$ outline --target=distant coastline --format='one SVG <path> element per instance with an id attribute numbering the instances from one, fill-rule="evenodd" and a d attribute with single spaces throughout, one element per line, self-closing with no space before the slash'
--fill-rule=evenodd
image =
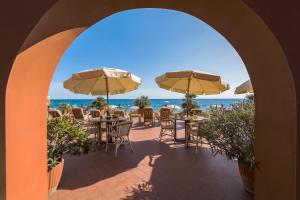
<path id="1" fill-rule="evenodd" d="M 201 109 L 206 110 L 206 108 L 212 105 L 222 105 L 225 107 L 229 107 L 231 104 L 239 102 L 243 100 L 243 98 L 235 99 L 237 98 L 229 99 L 205 99 L 197 98 L 196 100 Z M 51 107 L 54 108 L 59 108 L 59 104 L 62 103 L 67 103 L 73 106 L 86 106 L 90 105 L 93 100 L 94 99 L 51 99 Z M 154 109 L 155 110 L 157 110 L 165 105 L 176 105 L 180 107 L 183 101 L 182 99 L 150 99 L 151 105 Z M 133 106 L 134 99 L 110 99 L 109 102 L 110 105 L 122 106 L 124 109 L 128 109 L 132 106 Z"/>

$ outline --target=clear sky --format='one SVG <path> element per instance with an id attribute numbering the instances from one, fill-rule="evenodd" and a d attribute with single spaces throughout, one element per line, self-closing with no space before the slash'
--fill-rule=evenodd
<path id="1" fill-rule="evenodd" d="M 230 84 L 231 89 L 219 95 L 197 96 L 200 98 L 240 98 L 245 96 L 239 95 L 234 95 L 234 90 L 236 86 L 249 79 L 247 71 L 243 62 L 236 51 L 226 39 L 209 25 L 190 15 L 178 11 L 159 9 L 138 9 L 120 12 L 100 21 L 88 29 L 77 38 L 65 53 L 60 62 L 55 72 L 49 91 L 50 98 L 96 98 L 91 96 L 74 94 L 63 88 L 63 81 L 69 78 L 73 73 L 84 70 L 103 66 L 123 69 L 129 71 L 142 78 L 142 84 L 138 90 L 125 94 L 111 96 L 111 98 L 135 98 L 141 95 L 146 95 L 150 98 L 182 98 L 183 94 L 171 92 L 161 89 L 156 84 L 154 79 L 165 72 L 170 71 L 194 69 L 220 75 L 223 81 Z"/>

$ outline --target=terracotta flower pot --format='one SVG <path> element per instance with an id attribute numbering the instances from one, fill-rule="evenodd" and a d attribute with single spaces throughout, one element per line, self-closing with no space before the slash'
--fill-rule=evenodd
<path id="1" fill-rule="evenodd" d="M 61 163 L 60 163 L 53 168 L 49 171 L 48 172 L 48 193 L 50 194 L 56 191 L 57 188 L 60 181 L 63 169 L 64 163 L 64 159 L 62 159 Z"/>
<path id="2" fill-rule="evenodd" d="M 238 163 L 240 175 L 244 185 L 246 191 L 252 194 L 254 194 L 254 189 L 255 173 L 255 169 L 253 169 L 248 165 L 244 163 L 239 161 Z"/>

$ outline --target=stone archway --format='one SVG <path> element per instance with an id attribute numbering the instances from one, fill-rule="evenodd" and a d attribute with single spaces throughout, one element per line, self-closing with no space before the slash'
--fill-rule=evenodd
<path id="1" fill-rule="evenodd" d="M 111 1 L 77 1 L 61 0 L 56 3 L 43 17 L 34 28 L 22 45 L 10 73 L 6 89 L 5 104 L 6 162 L 6 199 L 47 199 L 46 164 L 46 98 L 52 75 L 62 55 L 75 38 L 87 28 L 103 18 L 120 11 L 137 8 L 161 8 L 172 9 L 188 13 L 206 22 L 226 37 L 235 48 L 242 58 L 251 77 L 256 94 L 256 132 L 257 136 L 256 153 L 260 168 L 257 174 L 255 199 L 295 199 L 296 169 L 296 145 L 295 141 L 297 133 L 296 98 L 293 80 L 285 55 L 276 39 L 268 28 L 259 17 L 242 2 L 236 1 L 230 3 L 224 2 L 215 2 L 203 0 L 184 1 L 178 0 L 167 1 L 161 0 L 150 1 L 146 0 L 125 0 L 121 2 Z M 273 113 L 284 113 L 284 115 L 277 115 Z M 26 157 L 21 153 L 26 150 Z"/>

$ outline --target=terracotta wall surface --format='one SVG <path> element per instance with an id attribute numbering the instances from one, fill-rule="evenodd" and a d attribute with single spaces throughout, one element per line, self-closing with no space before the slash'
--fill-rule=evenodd
<path id="1" fill-rule="evenodd" d="M 131 0 L 115 1 L 111 0 L 103 1 L 63 0 L 59 1 L 49 0 L 40 1 L 34 0 L 27 0 L 26 3 L 11 1 L 0 8 L 0 27 L 1 57 L 0 106 L 1 194 L 0 198 L 12 200 L 25 199 L 47 199 L 46 182 L 46 114 L 45 109 L 47 92 L 52 75 L 59 60 L 66 49 L 77 36 L 85 29 L 99 20 L 116 12 L 132 8 L 153 7 L 159 7 L 180 10 L 191 14 L 208 23 L 227 38 L 237 50 L 246 65 L 252 80 L 255 91 L 257 111 L 256 120 L 256 129 L 257 139 L 256 152 L 261 169 L 257 172 L 256 191 L 255 199 L 296 199 L 296 154 L 297 118 L 297 104 L 296 94 L 300 93 L 299 60 L 296 52 L 299 52 L 299 28 L 296 24 L 300 14 L 295 12 L 296 2 L 290 2 L 282 5 L 269 1 L 243 1 L 253 8 L 267 24 L 267 28 L 263 23 L 245 4 L 238 0 L 226 1 L 192 0 L 187 2 L 183 0 Z M 284 51 L 279 47 L 278 39 Z M 14 64 L 17 52 L 20 52 Z M 275 38 L 271 33 L 268 27 L 272 30 Z M 50 7 L 52 8 L 45 14 Z M 44 16 L 38 23 L 43 14 Z"/>
<path id="2" fill-rule="evenodd" d="M 35 45 L 19 54 L 13 66 L 18 66 L 19 70 L 12 70 L 10 79 L 6 95 L 6 121 L 6 133 L 6 144 L 7 160 L 6 164 L 7 182 L 7 199 L 46 199 L 48 194 L 47 187 L 47 170 L 46 163 L 47 157 L 46 148 L 46 124 L 47 112 L 46 99 L 48 92 L 49 83 L 62 54 L 74 39 L 81 33 L 82 29 L 78 28 L 59 33 Z M 38 192 L 32 192 L 37 190 Z"/>
<path id="3" fill-rule="evenodd" d="M 297 124 L 298 134 L 296 142 L 297 142 L 297 182 L 297 199 L 300 199 L 300 134 L 300 122 L 299 118 L 300 108 L 300 62 L 299 56 L 300 48 L 300 25 L 299 27 L 300 14 L 299 10 L 300 6 L 300 2 L 296 0 L 291 0 L 283 2 L 281 1 L 260 1 L 244 0 L 245 3 L 250 7 L 259 15 L 270 28 L 276 37 L 279 41 L 286 55 L 294 77 L 294 82 L 297 93 L 297 111 L 298 117 Z"/>

